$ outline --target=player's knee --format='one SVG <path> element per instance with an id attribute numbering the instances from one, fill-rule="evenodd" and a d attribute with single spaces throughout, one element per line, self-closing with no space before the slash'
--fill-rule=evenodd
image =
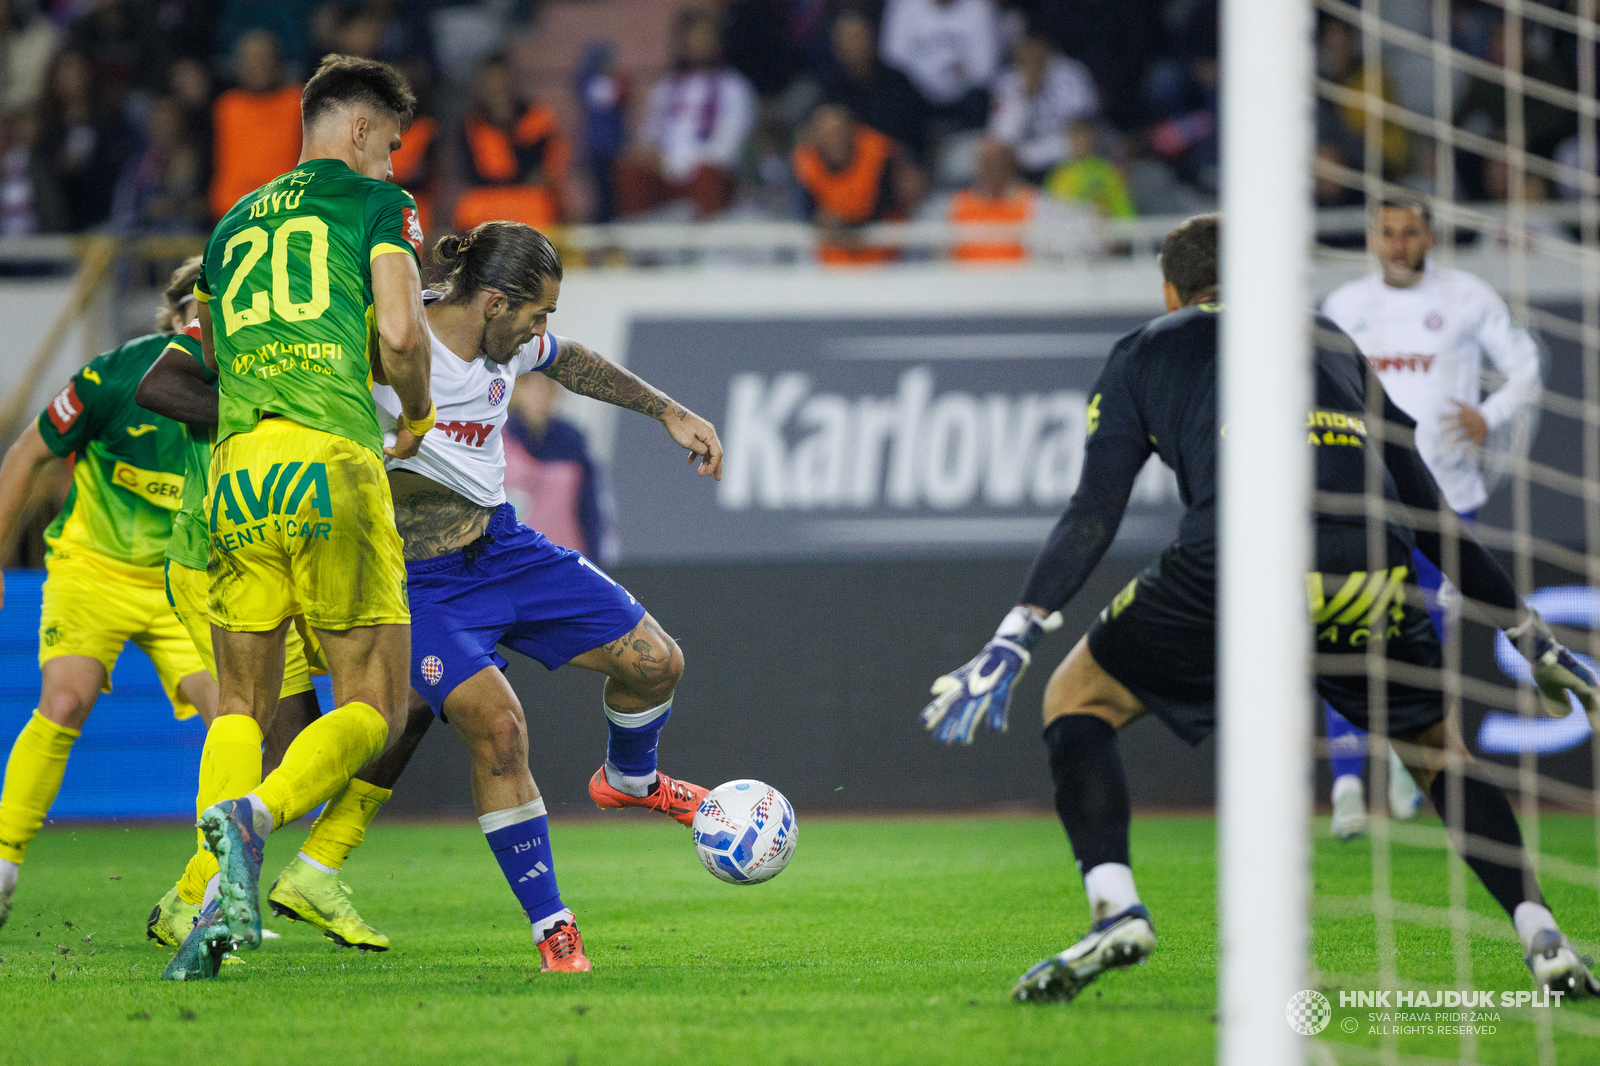
<path id="1" fill-rule="evenodd" d="M 645 646 L 637 649 L 632 661 L 622 664 L 622 669 L 612 675 L 612 679 L 631 695 L 652 704 L 662 703 L 671 698 L 684 672 L 685 662 L 681 649 L 673 639 L 658 627 L 646 626 L 643 631 Z"/>
<path id="2" fill-rule="evenodd" d="M 53 723 L 71 728 L 79 728 L 84 724 L 95 703 L 98 690 L 69 686 L 49 686 L 40 694 L 39 713 Z"/>
<path id="3" fill-rule="evenodd" d="M 525 723 L 510 707 L 496 710 L 484 716 L 474 730 L 471 747 L 473 759 L 497 775 L 527 766 L 527 739 Z"/>
<path id="4" fill-rule="evenodd" d="M 673 639 L 663 634 L 666 654 L 665 663 L 657 686 L 666 690 L 665 695 L 670 695 L 681 680 L 685 667 L 685 660 L 681 649 Z"/>

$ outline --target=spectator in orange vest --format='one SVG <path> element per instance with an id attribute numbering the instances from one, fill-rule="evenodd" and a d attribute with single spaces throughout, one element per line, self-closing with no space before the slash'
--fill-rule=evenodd
<path id="1" fill-rule="evenodd" d="M 854 231 L 862 225 L 903 216 L 896 208 L 899 171 L 904 166 L 903 149 L 881 133 L 855 120 L 847 109 L 837 104 L 824 104 L 814 109 L 805 139 L 794 149 L 793 170 L 806 198 L 806 215 L 824 233 L 818 256 L 822 262 L 837 265 L 882 263 L 896 258 L 896 248 L 864 245 Z"/>
<path id="2" fill-rule="evenodd" d="M 391 155 L 392 180 L 412 194 L 417 203 L 419 222 L 425 232 L 432 232 L 433 188 L 438 169 L 439 139 L 439 127 L 428 100 L 419 93 L 419 105 L 410 125 L 403 133 L 401 147 Z"/>
<path id="3" fill-rule="evenodd" d="M 1002 142 L 986 138 L 979 148 L 976 180 L 973 186 L 957 192 L 951 203 L 950 221 L 958 225 L 1026 226 L 1033 220 L 1037 209 L 1037 190 L 1018 180 L 1014 151 Z M 952 259 L 969 263 L 1022 261 L 1029 255 L 1021 236 L 1011 239 L 986 236 L 979 239 L 958 242 L 952 249 Z"/>
<path id="4" fill-rule="evenodd" d="M 509 58 L 498 54 L 483 62 L 474 80 L 474 105 L 462 119 L 463 163 L 471 186 L 457 199 L 453 223 L 462 232 L 491 219 L 509 219 L 542 229 L 558 223 L 562 217 L 563 189 L 570 159 L 570 146 L 553 109 L 541 102 L 523 103 L 518 99 Z"/>
<path id="5" fill-rule="evenodd" d="M 210 202 L 213 215 L 219 218 L 247 193 L 297 166 L 301 146 L 300 85 L 284 83 L 278 38 L 267 30 L 252 30 L 240 36 L 236 51 L 237 87 L 221 94 L 213 107 L 214 163 Z"/>

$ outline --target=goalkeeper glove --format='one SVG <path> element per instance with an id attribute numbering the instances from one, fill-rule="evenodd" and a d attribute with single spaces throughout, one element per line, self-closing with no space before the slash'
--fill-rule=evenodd
<path id="1" fill-rule="evenodd" d="M 1024 673 L 1030 661 L 1031 648 L 1043 634 L 1060 627 L 1063 621 L 1058 611 L 1041 620 L 1031 608 L 1017 605 L 1008 613 L 993 637 L 978 655 L 959 668 L 937 679 L 931 689 L 935 697 L 920 713 L 924 725 L 942 743 L 971 743 L 979 720 L 983 717 L 991 729 L 1004 731 L 1013 687 Z"/>
<path id="2" fill-rule="evenodd" d="M 1517 627 L 1506 629 L 1505 633 L 1529 659 L 1534 681 L 1539 690 L 1543 707 L 1551 717 L 1566 718 L 1572 708 L 1568 693 L 1575 697 L 1587 712 L 1593 714 L 1596 709 L 1596 696 L 1600 683 L 1591 669 L 1557 641 L 1549 626 L 1536 611 L 1529 609 L 1527 616 Z M 1524 638 L 1531 638 L 1531 654 L 1523 644 Z"/>

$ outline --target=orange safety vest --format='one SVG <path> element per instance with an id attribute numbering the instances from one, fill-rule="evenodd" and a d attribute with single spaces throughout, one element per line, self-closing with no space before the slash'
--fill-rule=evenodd
<path id="1" fill-rule="evenodd" d="M 296 167 L 301 149 L 301 124 L 300 107 L 301 85 L 291 85 L 266 93 L 256 94 L 240 89 L 228 90 L 217 99 L 213 111 L 214 141 L 214 168 L 209 200 L 214 217 L 220 218 L 243 196 Z"/>
<path id="2" fill-rule="evenodd" d="M 554 182 L 565 178 L 570 160 L 570 147 L 553 110 L 544 104 L 535 104 L 528 107 L 516 121 L 509 132 L 488 122 L 475 112 L 463 121 L 470 164 L 478 180 L 487 183 L 508 183 L 517 181 L 520 172 L 515 149 L 528 147 L 546 141 L 543 169 L 546 176 Z"/>
<path id="3" fill-rule="evenodd" d="M 815 148 L 808 144 L 800 144 L 794 151 L 793 164 L 796 178 L 820 206 L 845 223 L 858 224 L 873 220 L 886 170 L 893 156 L 894 146 L 890 139 L 867 126 L 857 123 L 850 162 L 840 171 L 830 169 Z M 880 263 L 893 260 L 898 253 L 894 248 L 850 246 L 824 242 L 818 250 L 822 262 L 835 265 Z"/>
<path id="4" fill-rule="evenodd" d="M 522 185 L 486 185 L 467 189 L 457 198 L 453 215 L 453 226 L 464 233 L 483 222 L 502 219 L 519 222 L 544 231 L 560 221 L 559 207 L 553 194 L 544 186 Z"/>
<path id="5" fill-rule="evenodd" d="M 1002 200 L 989 199 L 970 189 L 961 190 L 952 199 L 949 219 L 955 224 L 1025 225 L 1032 220 L 1036 205 L 1036 191 L 1024 186 Z M 988 240 L 962 243 L 953 246 L 951 254 L 953 259 L 964 262 L 1012 262 L 1024 260 L 1029 255 L 1022 241 L 998 241 Z"/>
<path id="6" fill-rule="evenodd" d="M 415 118 L 402 137 L 401 147 L 391 155 L 392 180 L 411 192 L 417 204 L 419 222 L 425 232 L 432 231 L 432 203 L 430 191 L 418 187 L 429 150 L 437 137 L 438 129 L 437 119 L 424 115 Z"/>
<path id="7" fill-rule="evenodd" d="M 415 118 L 402 137 L 401 147 L 390 155 L 394 181 L 403 186 L 408 187 L 419 178 L 428 152 L 437 134 L 438 124 L 434 117 L 423 115 Z"/>
<path id="8" fill-rule="evenodd" d="M 488 122 L 478 112 L 470 113 L 463 121 L 469 168 L 479 184 L 464 191 L 457 200 L 452 221 L 457 230 L 467 230 L 486 220 L 509 219 L 542 229 L 555 225 L 561 218 L 560 191 L 570 159 L 570 147 L 553 110 L 542 103 L 527 107 L 508 132 Z M 543 171 L 547 182 L 537 185 L 521 183 L 517 149 L 535 145 L 544 141 Z"/>

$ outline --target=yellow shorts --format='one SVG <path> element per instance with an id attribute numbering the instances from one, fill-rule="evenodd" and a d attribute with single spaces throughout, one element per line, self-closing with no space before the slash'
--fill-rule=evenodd
<path id="1" fill-rule="evenodd" d="M 179 680 L 207 669 L 167 601 L 159 568 L 135 567 L 78 546 L 54 550 L 46 562 L 47 577 L 42 589 L 39 659 L 41 665 L 58 656 L 81 655 L 99 660 L 106 670 L 105 694 L 112 691 L 110 676 L 126 642 L 132 642 L 150 658 L 178 719 L 193 717 L 198 710 L 178 689 Z"/>
<path id="2" fill-rule="evenodd" d="M 209 472 L 210 556 L 208 571 L 208 610 L 210 621 L 228 631 L 265 631 L 298 614 L 314 628 L 341 631 L 360 626 L 410 623 L 402 543 L 396 528 L 392 500 L 381 456 L 354 441 L 279 417 L 264 419 L 253 430 L 228 437 L 214 448 Z"/>
<path id="3" fill-rule="evenodd" d="M 189 567 L 168 559 L 166 565 L 166 594 L 174 613 L 188 634 L 207 671 L 215 678 L 216 669 L 207 604 L 207 575 L 205 571 Z M 284 678 L 280 699 L 313 690 L 312 673 L 325 674 L 328 670 L 315 636 L 302 635 L 298 626 L 291 626 L 287 633 Z"/>

